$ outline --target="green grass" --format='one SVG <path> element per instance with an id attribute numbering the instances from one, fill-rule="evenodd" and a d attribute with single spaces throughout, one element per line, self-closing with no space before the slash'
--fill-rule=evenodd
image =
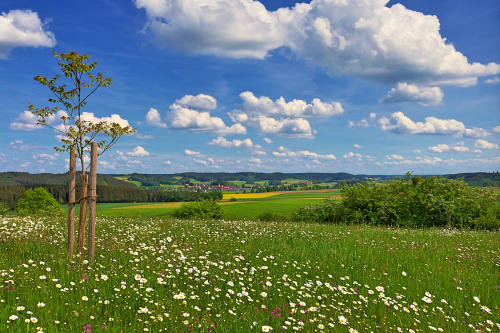
<path id="1" fill-rule="evenodd" d="M 138 181 L 129 180 L 129 176 L 116 176 L 115 179 L 121 180 L 126 182 L 131 183 L 137 186 L 137 187 L 141 187 L 142 185 L 142 183 Z"/>
<path id="2" fill-rule="evenodd" d="M 334 190 L 327 192 L 312 192 L 308 193 L 300 192 L 293 192 L 281 194 L 267 198 L 255 199 L 241 199 L 234 203 L 225 205 L 223 206 L 227 216 L 239 219 L 243 218 L 250 219 L 254 219 L 263 213 L 270 212 L 277 213 L 290 218 L 292 213 L 298 209 L 308 204 L 316 204 L 320 203 L 322 199 L 328 198 L 334 195 L 338 195 L 339 191 Z"/>
<path id="3" fill-rule="evenodd" d="M 237 186 L 242 187 L 240 186 L 246 185 L 246 181 L 230 180 L 232 181 L 227 181 L 227 183 L 229 183 L 233 185 L 233 186 Z"/>
<path id="4" fill-rule="evenodd" d="M 255 219 L 260 215 L 267 212 L 273 212 L 281 214 L 287 217 L 291 217 L 291 213 L 295 211 L 299 208 L 308 204 L 321 203 L 321 199 L 340 194 L 339 190 L 332 190 L 327 192 L 291 192 L 277 195 L 272 197 L 259 199 L 240 199 L 233 203 L 222 203 L 225 213 L 229 218 L 246 219 Z M 146 217 L 170 216 L 175 207 L 162 207 L 165 203 L 97 203 L 97 216 L 120 217 L 135 217 L 139 216 Z M 75 214 L 79 215 L 79 209 L 77 205 Z M 132 206 L 136 207 L 134 209 L 128 208 Z M 64 206 L 66 210 L 68 206 Z"/>
<path id="5" fill-rule="evenodd" d="M 91 332 L 163 332 L 213 331 L 222 332 L 262 332 L 269 325 L 275 333 L 283 327 L 309 332 L 319 331 L 344 332 L 355 329 L 361 332 L 410 332 L 432 332 L 431 327 L 448 332 L 471 332 L 478 327 L 499 330 L 500 282 L 500 233 L 444 230 L 412 230 L 355 226 L 285 223 L 260 223 L 244 221 L 181 221 L 153 218 L 100 218 L 97 222 L 97 257 L 91 264 L 76 256 L 72 261 L 66 260 L 65 219 L 2 218 L 0 224 L 0 332 L 36 332 L 38 327 L 45 332 L 83 332 L 91 325 Z M 341 315 L 349 322 L 344 325 L 340 323 Z"/>
<path id="6" fill-rule="evenodd" d="M 310 181 L 302 179 L 290 178 L 289 178 L 281 181 L 282 184 L 293 184 L 302 183 L 306 183 L 310 182 Z"/>

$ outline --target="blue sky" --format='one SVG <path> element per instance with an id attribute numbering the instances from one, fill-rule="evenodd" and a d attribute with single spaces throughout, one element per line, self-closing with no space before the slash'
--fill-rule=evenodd
<path id="1" fill-rule="evenodd" d="M 318 0 L 304 3 L 282 0 L 265 1 L 239 0 L 157 0 L 68 2 L 3 0 L 0 4 L 0 131 L 0 171 L 63 172 L 67 169 L 67 156 L 52 149 L 59 141 L 51 129 L 35 127 L 33 120 L 25 114 L 28 102 L 41 106 L 48 105 L 49 92 L 33 80 L 34 75 L 52 76 L 59 70 L 51 51 L 88 53 L 99 64 L 98 69 L 114 79 L 113 84 L 92 96 L 86 110 L 96 119 L 112 116 L 137 128 L 137 134 L 124 138 L 101 158 L 99 171 L 105 173 L 168 173 L 188 171 L 341 172 L 376 174 L 400 174 L 410 170 L 424 175 L 476 171 L 495 171 L 500 169 L 500 19 L 500 3 L 494 0 L 472 1 L 450 1 Z"/>

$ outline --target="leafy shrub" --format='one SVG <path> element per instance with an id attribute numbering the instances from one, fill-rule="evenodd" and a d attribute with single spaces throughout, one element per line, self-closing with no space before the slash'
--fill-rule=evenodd
<path id="1" fill-rule="evenodd" d="M 181 219 L 220 219 L 224 217 L 224 212 L 221 206 L 217 204 L 217 202 L 213 200 L 203 200 L 194 202 L 186 203 L 177 209 L 173 210 L 172 216 Z"/>
<path id="2" fill-rule="evenodd" d="M 232 196 L 229 200 L 229 202 L 236 202 L 237 200 L 237 198 L 233 197 Z"/>
<path id="3" fill-rule="evenodd" d="M 270 222 L 279 222 L 289 220 L 284 216 L 280 214 L 273 212 L 265 212 L 261 214 L 257 217 L 258 222 L 259 221 Z"/>
<path id="4" fill-rule="evenodd" d="M 408 177 L 382 184 L 372 183 L 361 183 L 343 188 L 341 201 L 328 201 L 321 205 L 314 205 L 301 208 L 295 215 L 296 220 L 304 220 L 324 222 L 346 223 L 414 227 L 450 227 L 484 229 L 500 229 L 500 205 L 498 196 L 484 188 L 470 187 L 462 180 L 450 179 L 439 177 L 413 177 L 408 173 Z"/>
<path id="5" fill-rule="evenodd" d="M 23 197 L 18 200 L 16 207 L 16 212 L 20 215 L 54 216 L 64 215 L 64 211 L 61 206 L 48 191 L 41 187 L 36 188 L 28 190 L 24 193 Z"/>

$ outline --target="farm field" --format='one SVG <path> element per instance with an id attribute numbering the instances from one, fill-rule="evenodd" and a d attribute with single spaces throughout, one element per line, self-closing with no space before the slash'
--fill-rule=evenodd
<path id="1" fill-rule="evenodd" d="M 277 192 L 251 193 L 225 193 L 221 204 L 228 217 L 248 219 L 254 219 L 260 215 L 267 212 L 272 212 L 281 214 L 288 217 L 292 212 L 305 205 L 318 202 L 323 199 L 336 197 L 340 194 L 339 190 L 313 190 L 309 191 Z M 97 215 L 115 217 L 121 216 L 128 217 L 140 216 L 147 217 L 169 216 L 173 210 L 183 204 L 178 202 L 166 203 L 97 203 Z M 229 202 L 229 198 L 237 198 L 236 202 Z"/>
<path id="2" fill-rule="evenodd" d="M 25 332 L 211 332 L 260 332 L 290 330 L 309 332 L 441 332 L 498 331 L 500 312 L 500 254 L 499 233 L 446 230 L 413 230 L 356 226 L 238 221 L 180 221 L 162 218 L 97 218 L 97 257 L 91 264 L 79 256 L 70 261 L 66 258 L 65 219 L 4 217 L 0 219 L 0 285 L 0 331 Z"/>

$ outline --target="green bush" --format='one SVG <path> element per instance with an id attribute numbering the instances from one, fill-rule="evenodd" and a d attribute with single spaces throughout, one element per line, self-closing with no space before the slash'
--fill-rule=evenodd
<path id="1" fill-rule="evenodd" d="M 279 222 L 289 220 L 284 216 L 278 213 L 272 212 L 265 212 L 261 214 L 257 217 L 258 222 L 259 221 L 270 222 Z"/>
<path id="2" fill-rule="evenodd" d="M 173 211 L 172 216 L 176 218 L 183 219 L 220 219 L 224 217 L 224 212 L 221 206 L 217 204 L 217 202 L 213 200 L 203 200 L 194 202 L 186 203 L 181 206 Z"/>
<path id="3" fill-rule="evenodd" d="M 500 208 L 499 197 L 487 189 L 469 186 L 462 180 L 449 179 L 440 177 L 412 177 L 408 172 L 408 177 L 385 183 L 361 183 L 343 188 L 341 201 L 328 201 L 321 205 L 314 205 L 301 208 L 295 215 L 296 220 L 305 221 L 329 222 L 412 227 L 449 227 L 483 229 L 500 229 Z"/>
<path id="4" fill-rule="evenodd" d="M 17 214 L 22 215 L 50 216 L 57 216 L 64 215 L 64 211 L 61 206 L 48 191 L 41 187 L 36 188 L 28 190 L 24 193 L 23 197 L 19 199 L 16 206 L 16 210 Z"/>

